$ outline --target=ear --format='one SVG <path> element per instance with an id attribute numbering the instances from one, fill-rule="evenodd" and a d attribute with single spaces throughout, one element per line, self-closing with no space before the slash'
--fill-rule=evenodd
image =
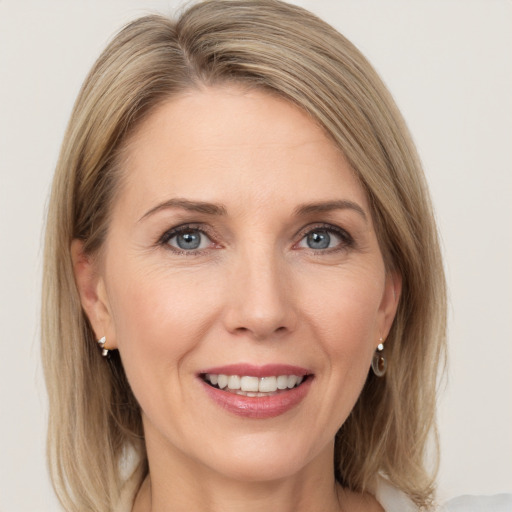
<path id="1" fill-rule="evenodd" d="M 395 317 L 402 289 L 402 277 L 397 271 L 389 271 L 386 275 L 385 287 L 379 310 L 379 336 L 385 340 L 388 335 Z"/>
<path id="2" fill-rule="evenodd" d="M 89 255 L 84 252 L 84 245 L 81 240 L 73 239 L 71 246 L 71 252 L 74 274 L 82 306 L 89 320 L 95 334 L 97 340 L 104 336 L 106 337 L 105 349 L 113 349 L 117 348 L 114 325 L 104 281 L 99 271 L 97 259 L 93 256 Z"/>

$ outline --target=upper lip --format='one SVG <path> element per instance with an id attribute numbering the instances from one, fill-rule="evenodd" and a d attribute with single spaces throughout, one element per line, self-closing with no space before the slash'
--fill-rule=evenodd
<path id="1" fill-rule="evenodd" d="M 285 375 L 305 376 L 312 373 L 305 368 L 287 364 L 276 364 L 256 365 L 244 363 L 239 363 L 237 364 L 231 364 L 223 366 L 218 366 L 205 369 L 199 372 L 199 375 L 210 374 L 236 375 L 241 376 L 265 377 Z"/>

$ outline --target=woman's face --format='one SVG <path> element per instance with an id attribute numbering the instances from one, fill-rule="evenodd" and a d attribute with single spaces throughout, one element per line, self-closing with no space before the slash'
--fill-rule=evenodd
<path id="1" fill-rule="evenodd" d="M 371 359 L 380 337 L 386 336 L 394 315 L 399 292 L 399 280 L 386 272 L 374 229 L 367 197 L 342 154 L 311 118 L 292 104 L 262 91 L 249 91 L 231 86 L 192 91 L 159 107 L 139 128 L 125 149 L 124 172 L 102 257 L 90 266 L 89 292 L 81 294 L 97 336 L 107 335 L 107 348 L 118 347 L 132 389 L 141 407 L 150 460 L 178 460 L 182 471 L 201 469 L 247 480 L 269 480 L 288 476 L 318 464 L 332 464 L 333 437 L 354 406 L 368 373 Z"/>

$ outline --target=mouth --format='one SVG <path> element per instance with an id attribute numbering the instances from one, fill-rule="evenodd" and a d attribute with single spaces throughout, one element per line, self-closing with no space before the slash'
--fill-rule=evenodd
<path id="1" fill-rule="evenodd" d="M 306 380 L 312 376 L 308 375 L 277 375 L 261 377 L 250 375 L 233 375 L 210 373 L 206 373 L 199 376 L 209 385 L 220 390 L 242 396 L 253 397 L 263 397 L 272 396 L 298 387 Z"/>
<path id="2" fill-rule="evenodd" d="M 198 376 L 206 393 L 212 400 L 226 411 L 245 418 L 260 419 L 271 418 L 279 416 L 296 407 L 304 400 L 308 393 L 315 375 L 304 368 L 295 366 L 276 364 L 260 366 L 255 366 L 247 364 L 236 364 L 226 366 L 204 369 Z"/>

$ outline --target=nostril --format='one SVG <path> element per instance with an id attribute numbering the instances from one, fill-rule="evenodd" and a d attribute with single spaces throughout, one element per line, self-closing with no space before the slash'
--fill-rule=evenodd
<path id="1" fill-rule="evenodd" d="M 248 333 L 257 338 L 260 339 L 271 337 L 276 334 L 281 334 L 287 332 L 288 328 L 284 326 L 280 326 L 274 329 L 270 329 L 267 331 L 261 324 L 259 329 L 253 329 L 246 327 L 240 327 L 236 328 L 236 332 L 240 334 L 248 334 Z"/>

